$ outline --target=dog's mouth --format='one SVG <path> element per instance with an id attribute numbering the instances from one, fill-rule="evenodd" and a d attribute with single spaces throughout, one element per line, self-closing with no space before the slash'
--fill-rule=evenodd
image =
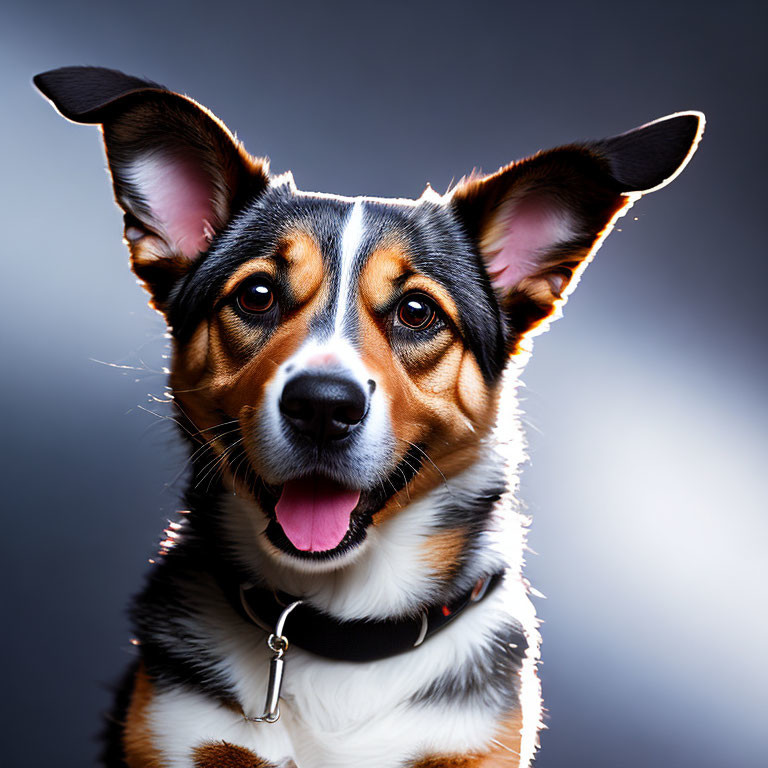
<path id="1" fill-rule="evenodd" d="M 272 486 L 260 481 L 257 497 L 260 506 L 269 519 L 264 534 L 273 546 L 289 555 L 307 560 L 322 560 L 340 555 L 362 543 L 372 519 L 372 512 L 383 504 L 383 500 L 370 492 L 351 489 L 320 475 L 312 475 L 290 480 L 279 486 Z"/>
<path id="2" fill-rule="evenodd" d="M 407 454 L 389 477 L 372 489 L 362 490 L 348 487 L 317 473 L 291 479 L 280 485 L 269 485 L 260 478 L 255 484 L 255 496 L 269 521 L 264 533 L 272 545 L 286 553 L 302 559 L 321 560 L 341 555 L 362 543 L 375 514 L 417 474 L 421 464 L 418 454 L 414 451 Z"/>

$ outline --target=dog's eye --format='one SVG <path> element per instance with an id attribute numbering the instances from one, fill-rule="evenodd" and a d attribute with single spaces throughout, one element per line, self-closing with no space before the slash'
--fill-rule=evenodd
<path id="1" fill-rule="evenodd" d="M 412 330 L 424 330 L 430 327 L 434 322 L 438 313 L 437 308 L 433 300 L 422 294 L 410 294 L 402 298 L 397 309 L 397 318 L 402 325 Z"/>
<path id="2" fill-rule="evenodd" d="M 268 311 L 273 305 L 275 301 L 274 290 L 272 285 L 269 279 L 263 276 L 257 276 L 246 281 L 240 288 L 237 294 L 237 303 L 240 310 L 247 314 L 262 314 Z"/>

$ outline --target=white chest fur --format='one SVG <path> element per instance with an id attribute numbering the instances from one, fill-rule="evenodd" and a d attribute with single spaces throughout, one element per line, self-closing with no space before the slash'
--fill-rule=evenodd
<path id="1" fill-rule="evenodd" d="M 242 746 L 280 767 L 294 764 L 300 768 L 396 768 L 424 755 L 483 751 L 493 739 L 501 711 L 473 700 L 411 704 L 410 698 L 429 686 L 433 681 L 469 663 L 481 665 L 494 629 L 508 617 L 513 604 L 518 615 L 533 616 L 523 583 L 512 578 L 484 602 L 472 607 L 420 648 L 386 660 L 363 664 L 323 660 L 295 648 L 289 651 L 279 723 L 273 724 L 248 723 L 232 710 L 201 695 L 179 689 L 160 693 L 152 705 L 151 722 L 157 741 L 172 768 L 192 768 L 192 751 L 206 741 L 224 741 Z M 268 672 L 268 655 L 263 636 L 224 608 L 208 613 L 207 631 L 222 653 L 221 671 L 232 684 L 246 713 L 259 715 L 263 708 Z M 538 719 L 538 710 L 530 715 Z"/>

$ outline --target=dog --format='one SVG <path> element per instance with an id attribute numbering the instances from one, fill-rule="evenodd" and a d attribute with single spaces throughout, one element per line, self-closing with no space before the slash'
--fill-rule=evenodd
<path id="1" fill-rule="evenodd" d="M 353 197 L 299 191 L 290 173 L 271 177 L 267 160 L 249 155 L 218 118 L 194 101 L 151 82 L 100 67 L 68 67 L 37 75 L 33 81 L 61 114 L 74 122 L 100 125 L 133 270 L 168 324 L 172 347 L 170 378 L 176 420 L 190 449 L 191 469 L 185 511 L 168 527 L 158 560 L 130 610 L 139 654 L 119 691 L 107 735 L 104 765 L 134 768 L 483 768 L 530 765 L 537 749 L 542 712 L 536 669 L 540 636 L 522 570 L 526 523 L 514 498 L 523 444 L 514 397 L 516 379 L 531 350 L 531 339 L 554 319 L 614 222 L 643 194 L 663 187 L 680 173 L 695 151 L 705 124 L 701 112 L 678 112 L 613 138 L 559 147 L 484 175 L 474 172 L 441 196 L 428 187 L 418 200 Z"/>

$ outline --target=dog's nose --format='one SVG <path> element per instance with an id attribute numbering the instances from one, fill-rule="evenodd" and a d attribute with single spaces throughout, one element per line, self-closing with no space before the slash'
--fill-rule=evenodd
<path id="1" fill-rule="evenodd" d="M 298 432 L 320 443 L 326 440 L 338 440 L 348 435 L 358 426 L 365 416 L 367 410 L 368 398 L 365 392 L 357 382 L 340 374 L 330 373 L 305 372 L 294 377 L 285 385 L 280 401 L 280 409 L 283 416 Z"/>

